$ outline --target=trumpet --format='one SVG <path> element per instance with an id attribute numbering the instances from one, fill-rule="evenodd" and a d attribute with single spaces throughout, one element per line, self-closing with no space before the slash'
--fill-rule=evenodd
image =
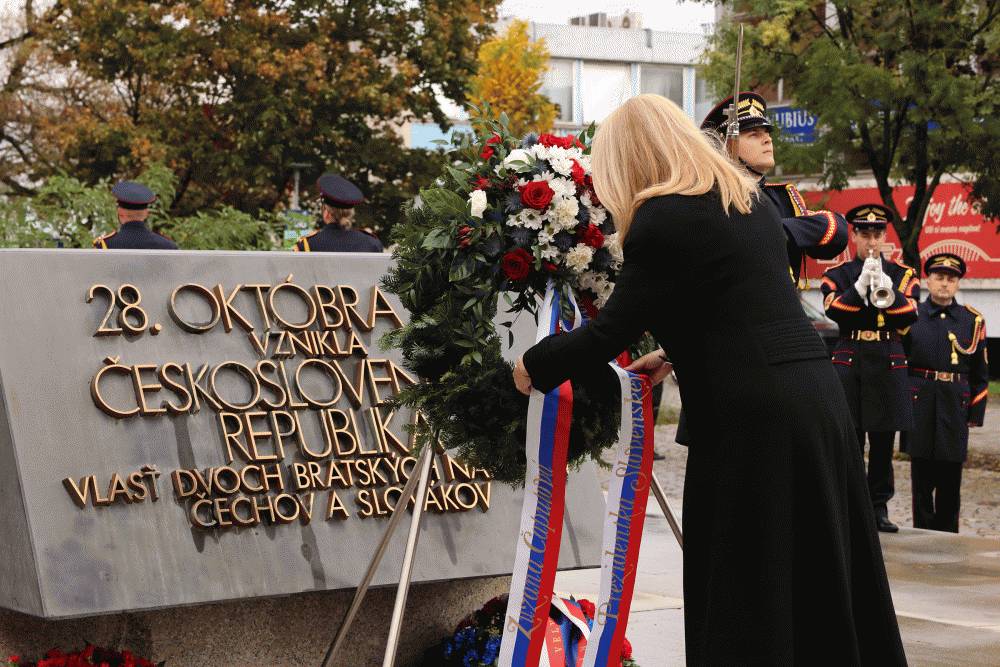
<path id="1" fill-rule="evenodd" d="M 881 261 L 879 261 L 879 270 L 877 282 L 877 286 L 873 285 L 871 288 L 871 302 L 876 308 L 883 309 L 889 307 L 895 300 L 893 292 L 890 287 L 884 287 L 885 275 L 882 271 L 881 266 Z M 869 249 L 869 258 L 873 258 L 873 251 Z"/>

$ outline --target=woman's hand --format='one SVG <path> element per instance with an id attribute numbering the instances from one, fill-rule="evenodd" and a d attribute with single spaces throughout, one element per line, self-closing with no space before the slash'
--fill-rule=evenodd
<path id="1" fill-rule="evenodd" d="M 526 369 L 523 362 L 523 358 L 519 357 L 513 369 L 513 379 L 518 390 L 525 395 L 530 395 L 532 388 L 531 378 Z"/>
<path id="2" fill-rule="evenodd" d="M 632 362 L 625 370 L 646 374 L 650 379 L 653 386 L 660 384 L 672 370 L 672 364 L 667 361 L 662 350 L 658 350 L 651 353 L 647 354 Z"/>

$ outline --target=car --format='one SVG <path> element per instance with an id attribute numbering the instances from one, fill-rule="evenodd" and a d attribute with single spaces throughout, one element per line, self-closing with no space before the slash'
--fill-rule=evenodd
<path id="1" fill-rule="evenodd" d="M 820 335 L 826 345 L 828 350 L 832 352 L 836 343 L 839 338 L 839 326 L 800 294 L 800 301 L 805 312 L 816 330 Z"/>

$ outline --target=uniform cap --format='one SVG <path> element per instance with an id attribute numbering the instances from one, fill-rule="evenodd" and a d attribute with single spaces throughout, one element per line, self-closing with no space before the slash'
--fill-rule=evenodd
<path id="1" fill-rule="evenodd" d="M 321 176 L 316 183 L 324 203 L 337 208 L 351 208 L 364 202 L 364 196 L 360 189 L 349 181 L 338 175 L 328 173 Z"/>
<path id="2" fill-rule="evenodd" d="M 932 272 L 947 272 L 956 275 L 960 278 L 964 277 L 967 269 L 965 261 L 960 257 L 952 253 L 938 253 L 929 257 L 924 264 L 924 273 L 928 274 Z"/>
<path id="3" fill-rule="evenodd" d="M 120 181 L 113 186 L 111 191 L 121 208 L 136 210 L 140 210 L 148 208 L 156 199 L 156 195 L 146 186 L 140 183 L 132 181 Z"/>
<path id="4" fill-rule="evenodd" d="M 760 126 L 773 132 L 773 126 L 766 113 L 767 105 L 763 97 L 755 92 L 740 92 L 737 110 L 737 117 L 741 133 Z M 715 106 L 706 116 L 701 125 L 701 130 L 709 129 L 714 130 L 722 134 L 726 133 L 729 120 L 728 108 L 731 104 L 734 96 L 730 95 Z"/>
<path id="5" fill-rule="evenodd" d="M 853 208 L 847 212 L 845 216 L 850 224 L 857 230 L 864 229 L 885 229 L 892 220 L 893 216 L 892 212 L 884 206 L 877 204 L 864 204 Z"/>

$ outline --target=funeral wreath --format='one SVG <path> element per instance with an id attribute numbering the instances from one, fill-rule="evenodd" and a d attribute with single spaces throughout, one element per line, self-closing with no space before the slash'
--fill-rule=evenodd
<path id="1" fill-rule="evenodd" d="M 404 222 L 394 227 L 394 267 L 383 280 L 384 287 L 397 295 L 412 317 L 407 325 L 388 334 L 382 344 L 400 349 L 405 365 L 424 380 L 401 391 L 395 403 L 417 410 L 427 419 L 416 424 L 418 441 L 422 446 L 434 438 L 469 464 L 488 470 L 496 479 L 514 484 L 524 481 L 527 398 L 517 392 L 510 378 L 512 365 L 502 357 L 503 345 L 513 345 L 512 325 L 517 317 L 533 317 L 549 282 L 561 296 L 561 307 L 571 312 L 575 301 L 586 316 L 592 316 L 609 298 L 622 260 L 621 247 L 610 216 L 597 197 L 591 178 L 589 147 L 593 126 L 576 136 L 534 135 L 518 138 L 511 136 L 503 113 L 498 120 L 477 121 L 472 134 L 463 134 L 451 148 L 451 163 L 433 185 L 407 205 Z M 568 458 L 572 466 L 594 458 L 616 441 L 620 415 L 618 383 L 593 381 L 573 384 L 573 415 Z"/>

